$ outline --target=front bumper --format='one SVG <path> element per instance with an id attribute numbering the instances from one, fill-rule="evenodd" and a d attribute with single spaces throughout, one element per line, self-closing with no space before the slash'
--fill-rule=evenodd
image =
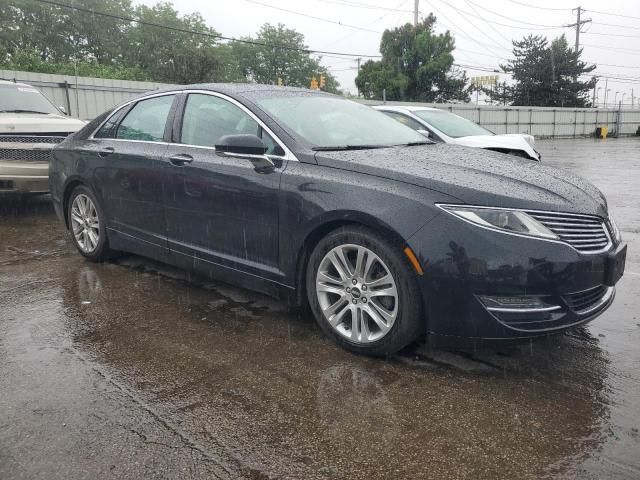
<path id="1" fill-rule="evenodd" d="M 601 314 L 612 304 L 615 294 L 611 279 L 611 258 L 619 251 L 623 268 L 626 245 L 613 245 L 609 251 L 597 254 L 580 253 L 568 244 L 506 234 L 476 227 L 448 215 L 439 215 L 414 235 L 408 242 L 422 264 L 424 275 L 419 277 L 427 319 L 427 332 L 433 335 L 483 339 L 513 339 L 535 337 L 565 330 L 592 320 Z M 539 309 L 522 310 L 506 308 L 487 303 L 486 298 L 517 298 L 534 298 L 542 305 Z"/>
<path id="2" fill-rule="evenodd" d="M 0 160 L 0 192 L 19 193 L 45 193 L 49 191 L 48 174 L 48 162 L 30 162 L 4 161 Z"/>

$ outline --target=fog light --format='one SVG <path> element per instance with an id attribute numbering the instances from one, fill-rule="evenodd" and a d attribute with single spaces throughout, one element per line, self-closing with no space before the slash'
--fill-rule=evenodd
<path id="1" fill-rule="evenodd" d="M 531 313 L 555 311 L 561 309 L 561 306 L 546 302 L 543 297 L 527 295 L 528 296 L 492 296 L 478 295 L 478 299 L 480 300 L 487 310 L 494 312 L 517 313 Z"/>

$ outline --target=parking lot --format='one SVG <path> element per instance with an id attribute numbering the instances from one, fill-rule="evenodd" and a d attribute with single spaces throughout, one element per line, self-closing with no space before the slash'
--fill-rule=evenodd
<path id="1" fill-rule="evenodd" d="M 432 350 L 419 344 L 390 359 L 375 359 L 349 354 L 324 337 L 309 313 L 291 312 L 275 300 L 219 283 L 208 283 L 184 273 L 130 255 L 104 264 L 88 264 L 75 250 L 45 196 L 23 204 L 2 199 L 0 206 L 0 478 L 56 479 L 103 478 L 367 478 L 588 478 L 628 479 L 640 476 L 640 137 L 598 141 L 590 139 L 539 141 L 537 147 L 546 163 L 569 169 L 589 179 L 602 190 L 629 246 L 626 273 L 618 286 L 615 305 L 585 328 L 525 345 L 476 351 Z"/>

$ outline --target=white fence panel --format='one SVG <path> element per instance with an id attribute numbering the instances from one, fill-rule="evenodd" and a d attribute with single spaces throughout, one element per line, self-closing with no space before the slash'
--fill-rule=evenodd
<path id="1" fill-rule="evenodd" d="M 447 104 L 436 104 L 401 102 L 387 102 L 396 105 L 419 105 L 445 109 L 475 122 L 496 133 L 528 133 L 538 137 L 568 137 L 593 135 L 598 126 L 607 126 L 611 134 L 634 135 L 640 126 L 640 109 L 592 109 L 525 107 L 514 107 L 497 105 Z M 4 70 L 0 70 L 0 79 L 28 83 L 39 88 L 55 105 L 64 107 L 71 115 L 84 119 L 91 119 L 115 105 L 144 92 L 173 86 L 168 84 L 58 75 Z M 380 105 L 380 101 L 357 100 L 370 105 Z"/>

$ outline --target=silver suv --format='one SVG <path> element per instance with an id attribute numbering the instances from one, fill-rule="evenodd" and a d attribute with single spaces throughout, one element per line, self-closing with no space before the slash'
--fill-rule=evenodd
<path id="1" fill-rule="evenodd" d="M 57 108 L 37 89 L 27 84 L 9 82 L 0 80 L 0 193 L 8 192 L 15 193 L 44 193 L 49 190 L 48 179 L 48 168 L 50 152 L 52 148 L 70 134 L 81 128 L 86 122 L 66 116 Z"/>

